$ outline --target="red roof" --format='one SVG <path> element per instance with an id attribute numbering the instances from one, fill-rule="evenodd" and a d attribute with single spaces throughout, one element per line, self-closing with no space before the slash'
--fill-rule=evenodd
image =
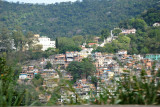
<path id="1" fill-rule="evenodd" d="M 88 43 L 88 45 L 96 45 L 98 43 Z"/>

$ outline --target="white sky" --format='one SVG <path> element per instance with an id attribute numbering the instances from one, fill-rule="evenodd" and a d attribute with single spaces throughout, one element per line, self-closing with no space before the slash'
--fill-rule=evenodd
<path id="1" fill-rule="evenodd" d="M 70 1 L 73 2 L 78 0 L 6 0 L 4 1 L 14 2 L 18 2 L 16 1 L 27 3 L 42 3 L 49 4 L 59 2 L 57 3 L 62 2 L 66 2 Z"/>

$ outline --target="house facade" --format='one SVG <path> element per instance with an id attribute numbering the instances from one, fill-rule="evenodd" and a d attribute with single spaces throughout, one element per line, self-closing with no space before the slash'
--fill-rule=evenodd
<path id="1" fill-rule="evenodd" d="M 129 34 L 135 34 L 136 33 L 136 29 L 122 29 L 122 32 L 121 33 L 126 35 Z"/>
<path id="2" fill-rule="evenodd" d="M 44 51 L 48 49 L 49 48 L 56 48 L 55 45 L 55 41 L 51 41 L 50 38 L 46 37 L 39 37 L 38 40 L 39 40 L 39 44 L 41 44 L 43 46 L 42 49 Z"/>
<path id="3" fill-rule="evenodd" d="M 56 46 L 55 41 L 51 41 L 51 39 L 47 37 L 43 36 L 41 38 L 39 34 L 35 34 L 34 37 L 38 39 L 38 43 L 37 41 L 34 41 L 36 45 L 42 45 L 42 51 L 44 51 L 48 49 L 49 48 L 56 48 Z"/>
<path id="4" fill-rule="evenodd" d="M 147 54 L 146 57 L 147 59 L 154 60 L 159 60 L 160 62 L 160 54 Z"/>

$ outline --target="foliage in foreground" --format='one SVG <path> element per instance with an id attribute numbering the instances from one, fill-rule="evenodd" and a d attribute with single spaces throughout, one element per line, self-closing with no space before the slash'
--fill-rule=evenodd
<path id="1" fill-rule="evenodd" d="M 149 77 L 147 76 L 145 71 L 143 70 L 142 70 L 140 75 L 138 76 L 131 76 L 129 71 L 122 75 L 119 81 L 113 81 L 113 84 L 106 87 L 105 88 L 103 84 L 102 87 L 102 91 L 99 91 L 98 95 L 94 94 L 98 92 L 94 92 L 92 91 L 88 94 L 90 94 L 90 99 L 88 100 L 83 101 L 83 100 L 79 98 L 76 92 L 72 86 L 68 80 L 68 82 L 63 80 L 62 78 L 62 80 L 58 82 L 58 86 L 54 91 L 52 94 L 51 102 L 49 100 L 48 105 L 52 105 L 57 103 L 55 102 L 60 98 L 62 94 L 61 95 L 62 90 L 67 96 L 68 92 L 68 91 L 73 92 L 76 96 L 76 102 L 70 97 L 68 98 L 72 101 L 68 102 L 65 102 L 65 104 L 117 104 L 133 104 L 152 105 L 156 105 L 160 104 L 160 70 L 158 70 L 157 74 L 153 74 L 153 76 Z M 6 65 L 6 60 L 5 62 L 4 58 L 0 58 L 0 105 L 3 106 L 14 106 L 35 105 L 41 105 L 38 100 L 38 95 L 32 86 L 21 86 L 16 84 L 16 81 L 14 73 L 12 69 Z"/>
<path id="2" fill-rule="evenodd" d="M 25 85 L 17 84 L 17 76 L 15 75 L 19 75 L 15 73 L 15 72 L 11 67 L 7 66 L 6 61 L 4 58 L 0 57 L 0 106 L 19 106 L 36 105 L 40 105 L 39 100 L 38 102 L 38 97 L 37 93 L 34 89 L 34 87 L 27 85 Z"/>
<path id="3" fill-rule="evenodd" d="M 0 59 L 0 105 L 5 106 L 13 106 L 20 105 L 22 101 L 25 91 L 24 91 L 21 93 L 16 92 L 14 88 L 15 88 L 15 83 L 16 85 L 14 77 L 15 76 L 13 71 L 10 67 L 6 66 L 6 62 L 5 59 L 1 58 Z"/>
<path id="4" fill-rule="evenodd" d="M 98 104 L 134 104 L 151 105 L 156 105 L 160 104 L 160 78 L 155 75 L 151 77 L 147 77 L 145 74 L 147 73 L 143 70 L 142 69 L 140 77 L 132 76 L 131 76 L 126 73 L 123 77 L 124 78 L 119 80 L 121 81 L 117 81 L 114 83 L 116 84 L 111 87 L 103 88 L 103 92 L 101 93 L 100 93 L 99 97 L 96 98 L 96 102 L 93 103 Z"/>
<path id="5" fill-rule="evenodd" d="M 55 90 L 56 92 L 53 93 L 52 98 L 49 102 L 48 104 L 51 105 L 53 105 L 52 101 L 55 104 L 57 104 L 56 101 L 57 100 L 62 96 L 66 94 L 67 96 L 68 91 L 72 92 L 77 95 L 76 96 L 75 100 L 72 100 L 75 98 L 69 97 L 68 98 L 69 100 L 62 103 L 66 105 L 87 104 L 94 104 L 99 105 L 112 104 L 131 104 L 150 105 L 159 105 L 160 103 L 160 77 L 159 79 L 160 69 L 157 74 L 151 77 L 147 77 L 145 70 L 142 70 L 140 75 L 138 76 L 131 76 L 129 72 L 128 71 L 122 75 L 122 78 L 118 81 L 113 81 L 112 85 L 104 86 L 104 85 L 100 83 L 101 85 L 101 91 L 97 89 L 96 91 L 90 91 L 89 94 L 90 98 L 85 100 L 80 98 L 76 93 L 71 84 L 69 85 L 63 81 L 61 81 L 61 82 L 56 89 L 58 88 L 59 91 L 63 89 L 64 90 L 65 89 L 64 93 L 63 94 Z M 63 86 L 70 86 L 69 88 Z"/>

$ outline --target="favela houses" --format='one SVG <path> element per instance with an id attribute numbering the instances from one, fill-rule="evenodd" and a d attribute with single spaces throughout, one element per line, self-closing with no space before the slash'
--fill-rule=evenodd
<path id="1" fill-rule="evenodd" d="M 48 0 L 44 1 L 38 0 L 31 1 L 19 0 L 0 0 L 0 106 L 4 107 L 9 106 L 108 106 L 112 105 L 119 106 L 119 105 L 140 106 L 147 105 L 152 106 L 156 106 L 160 105 L 160 0 L 64 0 L 58 1 L 54 0 L 50 1 Z"/>

